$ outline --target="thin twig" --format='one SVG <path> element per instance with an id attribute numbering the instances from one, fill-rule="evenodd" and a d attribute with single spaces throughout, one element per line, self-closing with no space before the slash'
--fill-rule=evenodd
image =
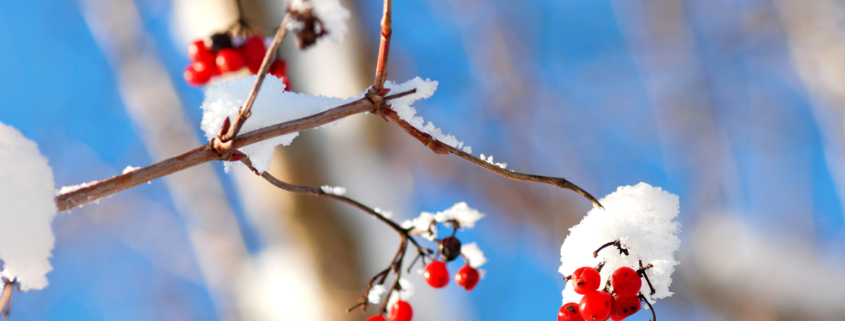
<path id="1" fill-rule="evenodd" d="M 552 185 L 573 191 L 587 198 L 595 207 L 604 208 L 597 199 L 583 189 L 563 178 L 545 176 L 521 173 L 505 169 L 478 158 L 459 149 L 442 143 L 436 140 L 428 134 L 423 133 L 399 117 L 397 113 L 391 110 L 383 110 L 381 116 L 385 119 L 399 126 L 424 144 L 438 154 L 453 154 L 489 171 L 504 177 L 520 181 L 542 183 Z"/>
<path id="2" fill-rule="evenodd" d="M 245 122 L 251 116 L 251 109 L 263 82 L 268 72 L 272 61 L 287 31 L 287 24 L 291 14 L 286 14 L 269 47 L 266 52 L 254 84 L 249 94 L 245 103 L 241 108 L 229 128 L 223 127 L 218 135 L 212 142 L 211 146 L 220 153 L 225 153 L 234 151 L 231 141 L 236 137 Z"/>
<path id="3" fill-rule="evenodd" d="M 656 321 L 656 313 L 653 308 L 653 307 L 650 303 L 645 297 L 642 293 L 639 293 L 638 297 L 648 305 L 649 309 L 652 313 L 653 317 L 651 321 Z"/>
<path id="4" fill-rule="evenodd" d="M 623 248 L 620 241 L 618 240 L 614 240 L 616 241 L 609 242 L 603 245 L 593 252 L 593 257 L 595 258 L 597 257 L 599 252 L 605 248 L 609 246 L 614 245 L 617 247 L 621 254 L 629 255 L 629 253 L 627 249 Z"/>
<path id="5" fill-rule="evenodd" d="M 642 260 L 639 260 L 639 264 L 640 268 L 637 273 L 640 274 L 645 278 L 650 289 L 650 295 L 654 295 L 656 292 L 649 279 L 646 272 L 647 269 L 653 267 L 650 263 L 647 267 L 643 267 Z"/>
<path id="6" fill-rule="evenodd" d="M 379 51 L 375 77 L 373 88 L 375 92 L 381 91 L 386 80 L 387 74 L 386 70 L 392 33 L 392 0 L 384 0 L 384 5 L 383 16 L 381 22 L 381 33 Z"/>
<path id="7" fill-rule="evenodd" d="M 11 307 L 12 290 L 14 289 L 14 281 L 6 280 L 4 283 L 4 288 L 3 293 L 1 298 L 0 296 L 0 312 L 1 310 L 4 317 L 8 317 Z"/>

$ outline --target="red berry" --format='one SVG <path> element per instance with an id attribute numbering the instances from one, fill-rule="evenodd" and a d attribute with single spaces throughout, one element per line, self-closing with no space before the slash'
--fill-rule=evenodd
<path id="1" fill-rule="evenodd" d="M 214 53 L 209 50 L 206 46 L 204 40 L 196 40 L 188 46 L 188 54 L 189 58 L 195 61 L 202 60 L 207 60 L 214 57 Z"/>
<path id="2" fill-rule="evenodd" d="M 366 321 L 385 321 L 385 318 L 380 314 L 375 316 L 366 319 Z"/>
<path id="3" fill-rule="evenodd" d="M 244 67 L 245 66 L 245 62 L 243 57 L 239 51 L 231 48 L 224 48 L 226 49 L 221 49 L 218 53 L 215 61 L 217 66 L 221 73 L 224 73 L 236 71 Z"/>
<path id="4" fill-rule="evenodd" d="M 591 267 L 582 267 L 575 270 L 575 271 L 571 276 L 574 286 L 574 292 L 581 294 L 586 294 L 590 292 L 595 291 L 600 287 L 601 277 L 599 273 L 595 268 Z"/>
<path id="5" fill-rule="evenodd" d="M 248 64 L 256 62 L 260 65 L 264 58 L 266 53 L 267 49 L 262 38 L 257 36 L 253 36 L 246 40 L 240 49 L 243 54 L 245 60 Z"/>
<path id="6" fill-rule="evenodd" d="M 611 313 L 610 319 L 616 321 L 620 321 L 625 319 L 624 317 L 622 318 L 617 317 L 612 314 Z"/>
<path id="7" fill-rule="evenodd" d="M 460 286 L 464 288 L 468 291 L 471 291 L 477 284 L 479 280 L 479 274 L 477 270 L 469 265 L 465 265 L 456 273 L 455 278 L 455 282 Z"/>
<path id="8" fill-rule="evenodd" d="M 283 60 L 276 60 L 274 61 L 273 61 L 269 69 L 268 73 L 279 78 L 287 78 L 286 71 L 286 62 Z"/>
<path id="9" fill-rule="evenodd" d="M 603 291 L 594 291 L 586 294 L 581 299 L 579 308 L 581 316 L 586 320 L 593 321 L 605 321 L 611 316 L 612 299 L 611 295 Z"/>
<path id="10" fill-rule="evenodd" d="M 449 282 L 450 277 L 445 263 L 441 261 L 434 261 L 427 265 L 424 271 L 423 275 L 428 284 L 435 288 L 442 288 L 446 286 Z"/>
<path id="11" fill-rule="evenodd" d="M 388 321 L 408 321 L 412 320 L 413 314 L 413 310 L 408 302 L 400 300 L 393 304 L 388 315 Z"/>
<path id="12" fill-rule="evenodd" d="M 612 298 L 612 303 L 611 316 L 617 318 L 614 320 L 621 320 L 630 316 L 641 310 L 641 302 L 638 296 L 616 296 Z"/>
<path id="13" fill-rule="evenodd" d="M 210 80 L 211 74 L 207 72 L 201 72 L 195 69 L 194 63 L 184 71 L 183 76 L 188 83 L 196 86 L 204 84 Z"/>
<path id="14" fill-rule="evenodd" d="M 620 267 L 614 271 L 611 277 L 611 284 L 615 293 L 619 296 L 635 296 L 640 290 L 642 285 L 642 281 L 636 270 L 629 267 Z"/>
<path id="15" fill-rule="evenodd" d="M 584 321 L 584 318 L 580 314 L 579 305 L 572 302 L 567 303 L 560 308 L 558 315 L 558 321 Z"/>

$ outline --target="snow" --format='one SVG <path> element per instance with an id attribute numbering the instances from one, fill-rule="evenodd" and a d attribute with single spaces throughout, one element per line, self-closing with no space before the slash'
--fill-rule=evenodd
<path id="1" fill-rule="evenodd" d="M 266 77 L 252 107 L 252 116 L 243 124 L 240 134 L 265 127 L 313 115 L 344 104 L 364 96 L 363 92 L 357 96 L 344 99 L 335 97 L 315 96 L 287 91 L 281 79 L 274 77 Z M 226 118 L 233 122 L 240 108 L 245 102 L 255 81 L 255 75 L 235 79 L 207 87 L 202 107 L 203 113 L 201 128 L 209 141 L 217 136 Z M 400 108 L 404 114 L 413 116 L 416 112 L 410 104 L 418 100 L 430 97 L 436 88 L 438 82 L 429 80 L 423 81 L 418 77 L 400 85 L 389 82 L 385 85 L 396 93 L 417 88 L 416 93 L 389 101 L 396 108 Z M 260 173 L 268 170 L 275 147 L 280 145 L 288 146 L 299 133 L 295 132 L 266 140 L 238 149 L 250 158 L 254 166 Z M 459 148 L 464 144 L 458 141 L 452 135 L 444 136 L 430 122 L 425 128 L 434 133 L 434 137 Z M 321 126 L 327 127 L 336 125 L 340 120 Z M 227 173 L 231 162 L 224 162 Z M 415 117 L 418 121 L 422 125 L 422 117 Z M 464 151 L 471 151 L 467 145 Z"/>
<path id="2" fill-rule="evenodd" d="M 461 254 L 466 258 L 468 265 L 476 269 L 481 266 L 485 264 L 488 260 L 475 242 L 467 244 L 463 244 L 461 247 Z"/>
<path id="3" fill-rule="evenodd" d="M 127 166 L 123 171 L 122 174 L 126 174 L 134 171 L 138 169 L 140 169 L 140 167 Z"/>
<path id="4" fill-rule="evenodd" d="M 385 287 L 382 285 L 377 284 L 372 286 L 368 295 L 368 301 L 373 304 L 380 304 L 383 296 L 385 295 L 386 291 Z"/>
<path id="5" fill-rule="evenodd" d="M 385 84 L 385 88 L 391 89 L 391 93 L 395 94 L 407 91 L 416 88 L 416 93 L 388 101 L 392 110 L 397 112 L 398 116 L 420 131 L 430 135 L 435 139 L 447 145 L 463 150 L 464 152 L 471 153 L 471 146 L 464 146 L 464 142 L 458 140 L 454 135 L 448 134 L 443 134 L 441 129 L 437 128 L 433 123 L 429 122 L 426 125 L 424 119 L 420 116 L 416 116 L 417 110 L 410 105 L 420 99 L 428 98 L 433 95 L 438 85 L 438 81 L 433 81 L 429 79 L 423 80 L 419 77 L 417 77 L 400 85 L 398 85 L 388 80 Z"/>
<path id="6" fill-rule="evenodd" d="M 56 193 L 56 195 L 69 193 L 95 184 L 99 182 L 100 181 L 95 180 L 95 181 L 88 182 L 75 185 L 61 187 Z"/>
<path id="7" fill-rule="evenodd" d="M 346 23 L 350 16 L 349 11 L 340 4 L 339 0 L 292 0 L 289 7 L 293 10 L 300 11 L 308 9 L 313 9 L 313 14 L 317 16 L 331 39 L 337 42 L 341 42 L 348 31 Z"/>
<path id="8" fill-rule="evenodd" d="M 53 269 L 49 261 L 55 240 L 51 227 L 51 222 L 57 211 L 55 200 L 55 184 L 52 170 L 46 158 L 40 154 L 36 143 L 26 138 L 13 127 L 0 123 L 0 204 L 4 204 L 0 216 L 0 259 L 3 263 L 1 275 L 5 278 L 18 280 L 22 291 L 42 289 L 48 285 L 46 274 Z"/>
<path id="9" fill-rule="evenodd" d="M 459 202 L 452 207 L 441 212 L 435 213 L 422 212 L 418 217 L 411 220 L 407 220 L 401 223 L 402 228 L 413 228 L 421 236 L 431 241 L 437 240 L 437 226 L 432 224 L 433 222 L 444 223 L 444 225 L 451 226 L 453 220 L 458 222 L 460 228 L 465 229 L 473 228 L 476 222 L 485 216 L 485 215 L 470 207 L 464 202 Z"/>
<path id="10" fill-rule="evenodd" d="M 346 188 L 337 186 L 335 187 L 327 185 L 325 185 L 321 187 L 321 189 L 324 193 L 337 195 L 340 196 L 344 195 L 347 191 Z"/>
<path id="11" fill-rule="evenodd" d="M 261 128 L 313 115 L 349 102 L 352 99 L 345 99 L 321 96 L 317 97 L 288 91 L 284 91 L 285 86 L 281 79 L 274 77 L 266 77 L 252 107 L 252 115 L 244 124 L 240 132 L 244 133 Z M 232 122 L 238 113 L 240 107 L 244 104 L 255 81 L 255 76 L 248 76 L 210 86 L 205 93 L 205 100 L 201 107 L 203 111 L 201 127 L 209 141 L 216 137 L 222 127 L 223 122 L 228 117 Z M 267 171 L 276 146 L 281 145 L 288 146 L 299 133 L 291 133 L 246 146 L 238 149 L 249 157 L 259 172 Z M 336 125 L 337 121 L 323 126 L 323 127 Z M 230 165 L 226 162 L 227 172 Z"/>
<path id="12" fill-rule="evenodd" d="M 395 291 L 390 295 L 388 302 L 388 306 L 392 306 L 394 304 L 399 300 L 407 301 L 413 296 L 414 292 L 414 288 L 411 282 L 404 278 L 400 278 L 399 283 L 401 290 Z"/>
<path id="13" fill-rule="evenodd" d="M 393 217 L 393 211 L 383 210 L 379 208 L 374 208 L 374 211 L 379 214 L 388 219 Z"/>
<path id="14" fill-rule="evenodd" d="M 607 261 L 601 272 L 603 285 L 616 268 L 623 266 L 638 268 L 638 260 L 642 260 L 644 266 L 650 263 L 655 266 L 646 272 L 656 291 L 655 295 L 651 296 L 647 283 L 643 282 L 642 293 L 652 302 L 656 299 L 672 296 L 669 287 L 672 281 L 671 276 L 678 262 L 674 259 L 674 253 L 679 249 L 680 241 L 677 235 L 680 230 L 680 224 L 672 220 L 679 214 L 679 199 L 677 195 L 662 190 L 644 183 L 633 186 L 618 187 L 617 191 L 600 200 L 605 209 L 593 207 L 577 226 L 572 227 L 561 248 L 561 264 L 559 272 L 565 276 L 570 275 L 578 268 L 585 266 L 596 266 L 603 261 Z M 622 256 L 616 247 L 612 246 L 603 249 L 595 259 L 591 254 L 604 244 L 618 239 L 629 252 L 629 256 Z M 568 284 L 563 292 L 563 303 L 578 302 L 582 295 L 576 294 Z"/>
<path id="15" fill-rule="evenodd" d="M 507 167 L 507 163 L 495 163 L 493 160 L 493 156 L 491 155 L 490 154 L 489 158 L 485 158 L 485 155 L 481 153 L 480 158 L 483 160 L 489 163 L 497 166 L 503 169 L 504 169 Z"/>

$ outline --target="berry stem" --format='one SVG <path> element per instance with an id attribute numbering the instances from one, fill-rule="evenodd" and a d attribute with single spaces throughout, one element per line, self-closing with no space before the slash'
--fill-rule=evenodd
<path id="1" fill-rule="evenodd" d="M 623 254 L 626 256 L 630 255 L 629 254 L 628 249 L 623 248 L 620 241 L 618 240 L 614 240 L 616 241 L 609 242 L 603 245 L 593 252 L 593 257 L 596 258 L 601 250 L 612 245 L 616 246 L 620 252 L 620 255 Z"/>
<path id="2" fill-rule="evenodd" d="M 648 305 L 649 309 L 651 312 L 653 317 L 651 321 L 656 321 L 656 315 L 655 311 L 650 303 L 641 292 L 640 294 L 639 292 L 638 296 L 640 299 Z"/>
<path id="3" fill-rule="evenodd" d="M 656 291 L 652 285 L 646 273 L 646 269 L 653 267 L 653 265 L 649 264 L 645 267 L 643 267 L 642 260 L 639 260 L 639 264 L 640 268 L 637 273 L 640 274 L 645 278 L 650 289 L 650 294 L 653 295 L 657 292 Z"/>

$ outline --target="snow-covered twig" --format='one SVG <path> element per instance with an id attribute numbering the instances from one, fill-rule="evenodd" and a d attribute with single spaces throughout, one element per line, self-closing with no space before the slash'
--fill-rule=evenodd
<path id="1" fill-rule="evenodd" d="M 245 122 L 251 114 L 251 108 L 257 96 L 263 82 L 269 70 L 272 61 L 287 32 L 287 25 L 290 18 L 290 14 L 286 14 L 269 47 L 266 52 L 254 84 L 247 98 L 246 102 L 242 107 L 230 126 L 224 126 L 218 136 L 211 142 L 210 146 L 216 151 L 222 155 L 231 154 L 234 150 L 232 141 L 236 136 Z"/>
<path id="2" fill-rule="evenodd" d="M 75 190 L 59 194 L 54 198 L 59 211 L 65 211 L 84 204 L 109 196 L 127 189 L 203 163 L 215 160 L 226 160 L 212 150 L 208 145 L 204 145 L 188 152 L 130 172 L 112 177 Z M 321 126 L 349 116 L 365 112 L 372 112 L 376 109 L 373 102 L 365 98 L 354 101 L 317 114 L 263 128 L 242 134 L 232 140 L 233 149 L 238 149 L 265 140 L 283 135 Z M 385 97 L 387 101 L 414 93 L 414 90 Z"/>

